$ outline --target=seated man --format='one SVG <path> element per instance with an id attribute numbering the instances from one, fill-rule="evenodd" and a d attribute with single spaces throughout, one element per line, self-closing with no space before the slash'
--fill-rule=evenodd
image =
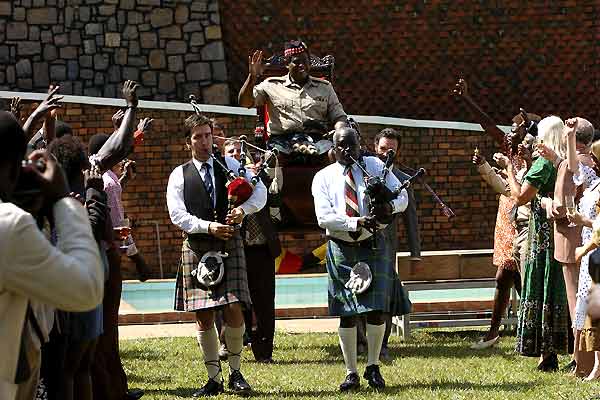
<path id="1" fill-rule="evenodd" d="M 256 106 L 266 105 L 269 115 L 267 130 L 272 146 L 285 153 L 291 152 L 291 144 L 309 144 L 309 150 L 318 150 L 312 143 L 321 139 L 321 135 L 327 131 L 329 125 L 333 125 L 337 128 L 346 125 L 347 117 L 330 82 L 310 76 L 310 55 L 307 47 L 303 42 L 297 41 L 286 42 L 284 55 L 289 73 L 285 76 L 268 78 L 259 84 L 256 83 L 264 71 L 262 51 L 256 50 L 249 60 L 249 74 L 239 94 L 239 105 L 250 108 Z"/>

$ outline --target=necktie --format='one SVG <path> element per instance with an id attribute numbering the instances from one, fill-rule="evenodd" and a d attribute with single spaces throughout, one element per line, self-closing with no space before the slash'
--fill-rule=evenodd
<path id="1" fill-rule="evenodd" d="M 204 171 L 204 175 L 203 182 L 205 189 L 211 200 L 211 206 L 214 207 L 214 192 L 212 180 L 210 173 L 210 164 L 206 163 L 203 163 L 201 169 L 205 170 Z"/>
<path id="2" fill-rule="evenodd" d="M 346 167 L 345 186 L 345 195 L 346 211 L 346 215 L 350 217 L 360 217 L 360 216 L 356 186 L 352 172 L 351 167 Z M 352 232 L 348 232 L 349 236 L 354 240 L 356 240 L 360 237 L 362 228 L 359 228 L 358 231 Z"/>

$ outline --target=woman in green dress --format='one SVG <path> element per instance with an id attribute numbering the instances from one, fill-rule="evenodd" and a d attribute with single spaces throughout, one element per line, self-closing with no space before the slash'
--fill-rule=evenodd
<path id="1" fill-rule="evenodd" d="M 530 202 L 531 208 L 528 243 L 529 252 L 524 269 L 524 282 L 522 290 L 517 331 L 517 351 L 524 356 L 540 356 L 538 369 L 544 371 L 555 371 L 558 367 L 557 353 L 566 352 L 568 337 L 568 311 L 565 284 L 561 264 L 554 259 L 553 222 L 547 218 L 546 203 L 551 207 L 551 198 L 555 183 L 557 170 L 553 163 L 539 156 L 533 163 L 524 179 L 522 185 L 518 183 L 510 163 L 507 169 L 512 195 L 519 206 Z M 562 120 L 554 115 L 541 120 L 538 126 L 538 140 L 543 143 L 564 159 L 566 151 L 566 142 L 563 137 L 565 126 Z"/>

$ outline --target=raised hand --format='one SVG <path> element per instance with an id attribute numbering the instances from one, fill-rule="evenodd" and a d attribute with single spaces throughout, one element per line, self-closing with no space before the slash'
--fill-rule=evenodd
<path id="1" fill-rule="evenodd" d="M 465 96 L 465 97 L 469 95 L 467 82 L 462 78 L 459 78 L 458 82 L 456 83 L 454 88 L 453 90 L 453 94 L 459 96 Z"/>
<path id="2" fill-rule="evenodd" d="M 146 133 L 150 132 L 152 126 L 153 120 L 154 119 L 149 118 L 145 118 L 140 120 L 138 125 L 137 128 L 138 130 L 143 132 Z"/>
<path id="3" fill-rule="evenodd" d="M 528 166 L 531 165 L 532 161 L 532 154 L 529 147 L 523 143 L 522 143 L 518 145 L 518 156 L 525 161 L 525 162 Z"/>
<path id="4" fill-rule="evenodd" d="M 127 176 L 130 179 L 134 179 L 135 177 L 136 162 L 132 160 L 126 159 L 122 166 L 123 174 Z"/>
<path id="5" fill-rule="evenodd" d="M 504 169 L 506 169 L 507 168 L 510 161 L 509 160 L 507 156 L 501 153 L 495 153 L 493 156 L 494 161 L 496 162 L 498 166 Z"/>
<path id="6" fill-rule="evenodd" d="M 543 143 L 537 143 L 536 148 L 538 155 L 544 158 L 549 161 L 554 163 L 558 156 L 554 150 L 553 150 L 545 144 Z"/>
<path id="7" fill-rule="evenodd" d="M 54 110 L 62 107 L 58 102 L 63 99 L 64 96 L 56 96 L 56 94 L 60 88 L 59 86 L 55 86 L 50 88 L 48 95 L 44 101 L 38 106 L 34 112 L 41 117 Z"/>
<path id="8" fill-rule="evenodd" d="M 575 118 L 571 118 L 566 120 L 565 123 L 565 127 L 563 133 L 566 138 L 571 137 L 575 135 L 577 129 L 578 123 L 578 119 L 576 116 Z"/>
<path id="9" fill-rule="evenodd" d="M 263 74 L 264 70 L 263 58 L 263 54 L 262 50 L 255 50 L 252 56 L 249 56 L 248 60 L 249 64 L 249 74 L 255 79 L 259 77 Z"/>
<path id="10" fill-rule="evenodd" d="M 484 164 L 486 160 L 485 157 L 482 156 L 478 154 L 474 154 L 472 158 L 472 163 L 477 166 L 479 166 Z"/>
<path id="11" fill-rule="evenodd" d="M 123 95 L 127 103 L 128 107 L 138 107 L 138 99 L 136 91 L 139 86 L 134 80 L 128 80 L 124 83 L 122 91 Z"/>
<path id="12" fill-rule="evenodd" d="M 84 177 L 85 187 L 87 191 L 88 188 L 92 188 L 98 191 L 103 191 L 104 189 L 103 179 L 101 174 L 97 167 L 92 167 L 91 169 L 83 171 Z"/>
<path id="13" fill-rule="evenodd" d="M 11 99 L 10 108 L 10 112 L 14 115 L 18 122 L 20 120 L 22 106 L 20 97 L 14 97 Z"/>
<path id="14" fill-rule="evenodd" d="M 115 130 L 119 129 L 120 126 L 123 118 L 124 116 L 124 111 L 120 109 L 113 114 L 112 119 L 113 126 Z"/>

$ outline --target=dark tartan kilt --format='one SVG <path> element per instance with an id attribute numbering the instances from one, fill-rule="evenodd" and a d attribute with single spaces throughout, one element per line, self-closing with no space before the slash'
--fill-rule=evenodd
<path id="1" fill-rule="evenodd" d="M 197 241 L 184 240 L 182 247 L 182 255 L 177 274 L 175 298 L 175 310 L 188 312 L 216 308 L 232 303 L 241 302 L 249 309 L 251 303 L 249 291 L 245 258 L 242 239 L 237 229 L 234 236 L 225 242 L 219 239 L 213 239 Z M 229 255 L 224 260 L 224 267 L 225 271 L 223 279 L 220 284 L 207 290 L 203 290 L 195 277 L 190 274 L 197 267 L 199 260 L 204 253 L 211 250 L 216 251 L 226 251 Z"/>
<path id="2" fill-rule="evenodd" d="M 329 240 L 327 246 L 326 267 L 329 275 L 328 296 L 329 314 L 333 316 L 350 316 L 375 311 L 405 313 L 411 308 L 407 298 L 402 298 L 403 290 L 397 274 L 391 266 L 388 252 L 384 247 L 382 236 L 378 233 L 378 250 L 367 248 L 348 246 Z M 351 268 L 359 261 L 366 262 L 370 267 L 373 277 L 370 287 L 363 293 L 356 295 L 344 286 L 350 276 L 350 270 L 339 266 L 343 265 Z"/>

